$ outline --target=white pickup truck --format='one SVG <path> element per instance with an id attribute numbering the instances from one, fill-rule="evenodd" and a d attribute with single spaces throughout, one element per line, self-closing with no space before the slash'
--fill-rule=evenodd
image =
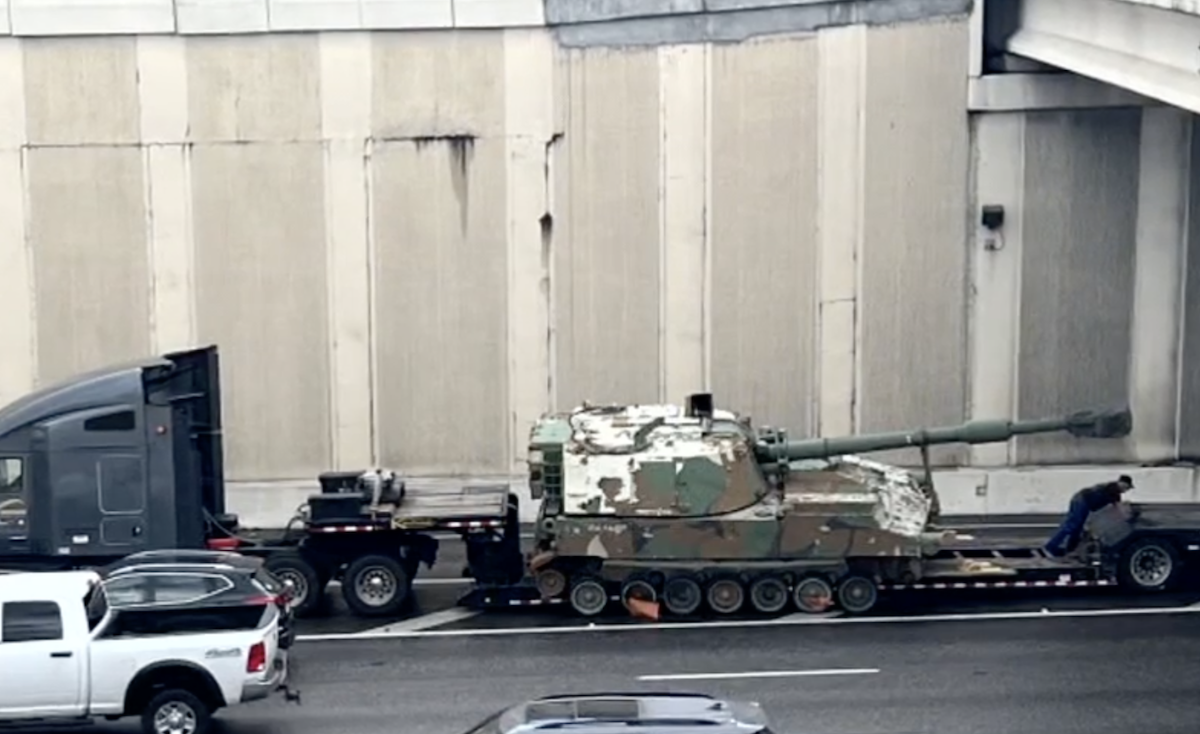
<path id="1" fill-rule="evenodd" d="M 121 622 L 122 612 L 109 607 L 99 575 L 91 570 L 0 575 L 0 725 L 139 716 L 146 734 L 205 734 L 213 713 L 220 708 L 262 698 L 285 686 L 287 674 L 286 651 L 279 648 L 279 614 L 270 607 L 251 629 L 155 634 L 129 632 Z"/>

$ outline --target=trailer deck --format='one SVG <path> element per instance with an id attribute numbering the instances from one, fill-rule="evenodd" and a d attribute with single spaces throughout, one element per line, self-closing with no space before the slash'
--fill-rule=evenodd
<path id="1" fill-rule="evenodd" d="M 504 525 L 508 509 L 510 489 L 508 485 L 469 485 L 453 487 L 432 486 L 408 488 L 399 503 L 385 506 L 351 521 L 349 513 L 328 517 L 314 517 L 306 524 L 309 531 L 319 533 L 344 533 L 375 532 L 391 530 L 409 531 L 416 530 L 453 530 L 495 528 Z M 361 505 L 361 499 L 349 495 L 345 503 Z"/>

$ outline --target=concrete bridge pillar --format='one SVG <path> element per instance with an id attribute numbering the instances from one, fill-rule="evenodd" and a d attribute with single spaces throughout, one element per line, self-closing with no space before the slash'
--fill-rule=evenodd
<path id="1" fill-rule="evenodd" d="M 1191 163 L 1192 114 L 1169 106 L 1144 108 L 1142 117 L 1135 256 L 1135 269 L 1130 376 L 1130 393 L 1136 428 L 1132 437 L 1134 458 L 1145 462 L 1175 457 L 1179 432 L 1179 375 L 1183 335 L 1184 285 L 1187 249 Z"/>

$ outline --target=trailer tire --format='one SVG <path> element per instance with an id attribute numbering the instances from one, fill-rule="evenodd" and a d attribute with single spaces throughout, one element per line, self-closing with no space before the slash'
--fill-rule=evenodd
<path id="1" fill-rule="evenodd" d="M 1118 580 L 1121 587 L 1132 591 L 1145 592 L 1155 592 L 1169 590 L 1179 576 L 1180 558 L 1178 552 L 1170 540 L 1163 538 L 1144 538 L 1133 542 L 1121 553 L 1118 570 Z"/>
<path id="2" fill-rule="evenodd" d="M 170 734 L 175 731 L 180 731 L 186 734 L 206 734 L 211 726 L 211 710 L 198 696 L 184 689 L 169 689 L 157 694 L 148 702 L 141 715 L 142 731 L 146 734 Z"/>
<path id="3" fill-rule="evenodd" d="M 410 597 L 411 577 L 398 559 L 382 555 L 367 555 L 354 560 L 347 566 L 343 579 L 342 589 L 346 604 L 355 615 L 362 617 L 376 617 L 391 616 L 399 613 Z"/>
<path id="4" fill-rule="evenodd" d="M 290 551 L 270 556 L 264 561 L 266 569 L 292 590 L 293 610 L 297 617 L 313 616 L 323 605 L 326 585 L 320 572 L 299 553 Z"/>

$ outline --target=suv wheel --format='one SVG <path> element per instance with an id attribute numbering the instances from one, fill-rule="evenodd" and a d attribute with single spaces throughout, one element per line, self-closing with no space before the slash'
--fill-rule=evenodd
<path id="1" fill-rule="evenodd" d="M 145 734 L 206 734 L 211 724 L 211 711 L 194 693 L 181 689 L 169 689 L 158 694 L 152 698 L 142 713 L 142 729 Z"/>

